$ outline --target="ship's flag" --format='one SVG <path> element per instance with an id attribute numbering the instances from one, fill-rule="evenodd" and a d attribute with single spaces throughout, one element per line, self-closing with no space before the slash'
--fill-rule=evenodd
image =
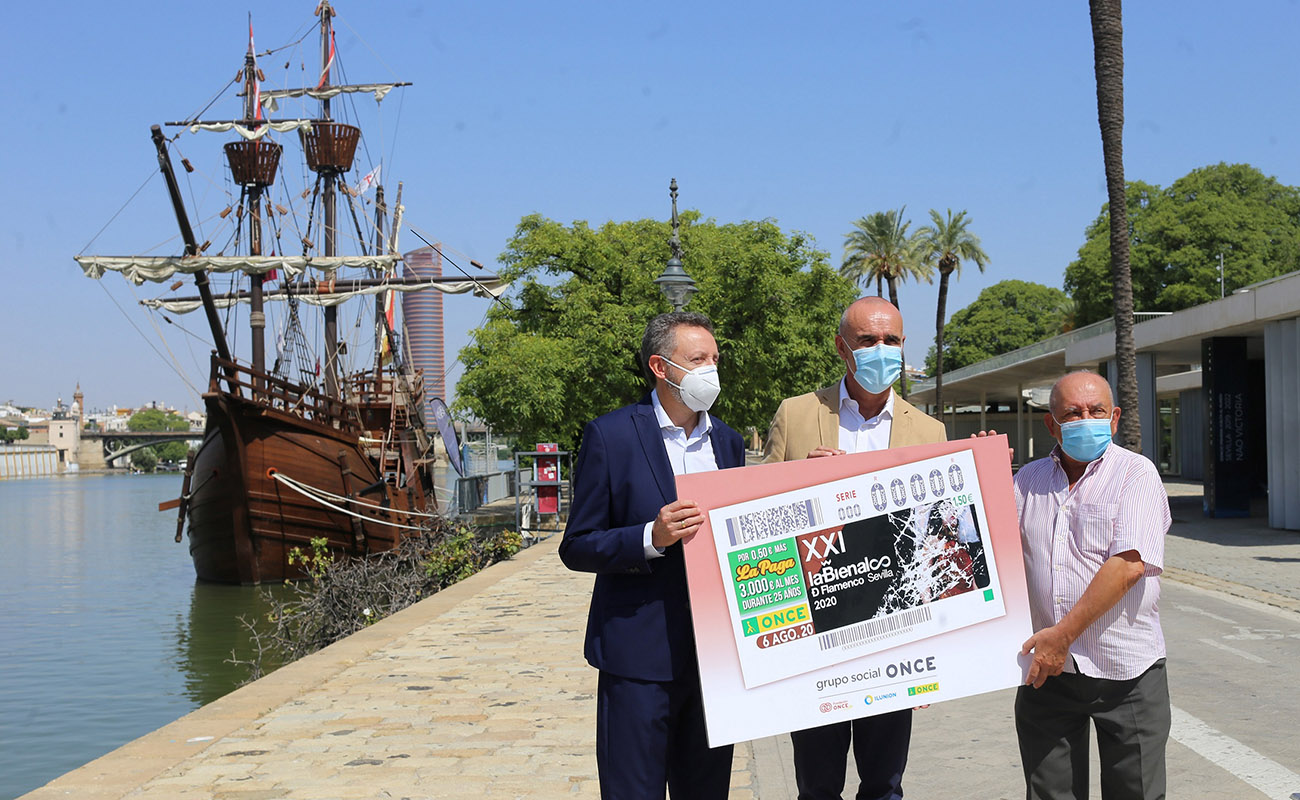
<path id="1" fill-rule="evenodd" d="M 330 70 L 334 62 L 336 54 L 336 46 L 334 33 L 331 29 L 330 36 L 330 44 L 329 53 L 326 64 L 322 72 L 317 88 L 323 87 L 329 83 L 330 74 Z"/>
<path id="2" fill-rule="evenodd" d="M 360 179 L 354 190 L 357 196 L 362 194 L 377 185 L 379 178 L 382 164 L 376 165 L 373 170 Z"/>
<path id="3" fill-rule="evenodd" d="M 262 107 L 260 97 L 260 82 L 256 75 L 255 51 L 253 29 L 250 13 L 249 24 L 249 53 L 254 56 L 253 96 L 254 114 L 253 119 L 260 121 L 263 117 Z"/>
<path id="4" fill-rule="evenodd" d="M 389 331 L 394 331 L 395 292 L 389 291 L 384 292 L 384 315 L 386 322 L 385 329 L 380 331 L 380 357 L 381 363 L 387 364 L 392 360 L 393 354 L 391 348 Z"/>

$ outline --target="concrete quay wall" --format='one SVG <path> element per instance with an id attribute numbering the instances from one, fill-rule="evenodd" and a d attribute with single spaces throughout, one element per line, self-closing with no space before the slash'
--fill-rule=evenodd
<path id="1" fill-rule="evenodd" d="M 52 445 L 40 444 L 0 444 L 0 479 L 49 476 L 58 474 L 59 467 L 56 449 Z"/>

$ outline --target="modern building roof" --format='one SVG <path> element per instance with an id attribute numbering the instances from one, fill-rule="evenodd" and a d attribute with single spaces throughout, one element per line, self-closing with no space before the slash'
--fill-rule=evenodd
<path id="1" fill-rule="evenodd" d="M 1259 337 L 1262 349 L 1262 338 L 1268 322 L 1300 316 L 1300 272 L 1294 272 L 1239 289 L 1225 298 L 1175 312 L 1140 312 L 1135 315 L 1134 338 L 1137 352 L 1154 354 L 1158 366 L 1173 368 L 1184 378 L 1163 381 L 1158 388 L 1162 392 L 1175 384 L 1189 388 L 1199 384 L 1199 374 L 1189 368 L 1200 363 L 1202 339 L 1219 336 Z M 945 403 L 1014 402 L 1019 389 L 1049 384 L 1071 369 L 1092 368 L 1115 357 L 1114 319 L 1108 319 L 944 374 L 943 381 Z M 916 403 L 934 402 L 934 380 L 915 383 L 908 398 Z"/>

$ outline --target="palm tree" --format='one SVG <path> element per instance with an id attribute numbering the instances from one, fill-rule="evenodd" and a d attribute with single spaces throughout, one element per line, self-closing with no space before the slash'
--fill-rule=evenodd
<path id="1" fill-rule="evenodd" d="M 1094 59 L 1098 104 L 1098 114 L 1108 195 L 1118 394 L 1118 405 L 1127 410 L 1136 410 L 1139 406 L 1136 370 L 1136 353 L 1133 335 L 1133 297 L 1129 255 L 1129 239 L 1123 162 L 1122 139 L 1124 117 L 1122 15 L 1121 0 L 1090 0 L 1090 15 L 1094 45 Z M 1139 413 L 1127 413 L 1121 416 L 1118 433 L 1120 445 L 1136 452 L 1141 452 L 1141 430 Z"/>
<path id="2" fill-rule="evenodd" d="M 1078 326 L 1079 311 L 1078 304 L 1074 298 L 1068 296 L 1060 301 L 1054 312 L 1056 325 L 1059 329 L 1059 334 L 1069 333 Z"/>
<path id="3" fill-rule="evenodd" d="M 917 239 L 906 232 L 911 223 L 903 219 L 905 206 L 900 209 L 873 213 L 854 222 L 854 230 L 846 235 L 844 259 L 839 273 L 866 287 L 874 280 L 878 297 L 882 295 L 882 282 L 888 283 L 890 303 L 899 308 L 897 283 L 909 278 L 932 281 L 933 268 L 918 257 Z M 908 395 L 905 369 L 901 379 L 900 395 L 904 400 Z"/>
<path id="4" fill-rule="evenodd" d="M 873 213 L 854 222 L 854 229 L 846 235 L 844 259 L 839 273 L 866 287 L 875 281 L 877 296 L 882 296 L 882 282 L 888 284 L 890 302 L 899 307 L 897 283 L 909 278 L 932 281 L 933 267 L 922 262 L 918 256 L 915 237 L 907 234 L 910 222 L 903 219 L 904 207 L 897 210 Z"/>
<path id="5" fill-rule="evenodd" d="M 916 233 L 920 257 L 923 263 L 937 267 L 940 275 L 937 306 L 935 376 L 935 405 L 943 414 L 942 393 L 944 330 L 949 277 L 955 272 L 960 276 L 961 262 L 966 261 L 974 262 L 982 272 L 988 259 L 980 244 L 979 238 L 968 230 L 970 219 L 964 209 L 955 215 L 948 208 L 946 219 L 932 208 L 930 212 L 932 224 L 921 228 Z"/>

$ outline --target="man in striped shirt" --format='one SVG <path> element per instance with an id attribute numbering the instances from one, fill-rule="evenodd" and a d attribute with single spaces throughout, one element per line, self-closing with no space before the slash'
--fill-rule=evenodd
<path id="1" fill-rule="evenodd" d="M 1060 379 L 1053 388 L 1045 424 L 1059 443 L 1049 456 L 1026 465 L 1014 478 L 1034 634 L 1023 646 L 1022 654 L 1034 653 L 1025 686 L 1019 688 L 1014 709 L 1028 798 L 1088 798 L 1089 719 L 1097 728 L 1103 798 L 1163 798 L 1165 794 L 1165 747 L 1171 725 L 1164 642 L 1157 612 L 1165 539 L 1171 520 L 1167 496 L 1152 462 L 1111 442 L 1120 415 L 1107 382 L 1096 374 L 1076 371 Z"/>

